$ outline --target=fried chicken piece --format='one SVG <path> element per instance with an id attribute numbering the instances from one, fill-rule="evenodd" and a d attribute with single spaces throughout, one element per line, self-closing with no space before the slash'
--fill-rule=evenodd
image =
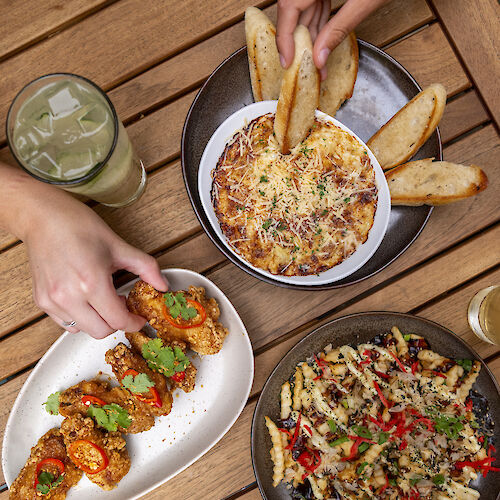
<path id="1" fill-rule="evenodd" d="M 165 316 L 165 302 L 162 293 L 143 281 L 138 281 L 129 294 L 127 300 L 127 306 L 131 312 L 146 318 L 151 326 L 157 330 L 157 335 L 169 343 L 175 340 L 186 342 L 189 348 L 200 354 L 217 354 L 222 347 L 225 338 L 229 331 L 218 322 L 220 314 L 219 306 L 214 298 L 206 299 L 205 294 L 205 288 L 190 286 L 188 292 L 182 291 L 186 299 L 198 302 L 205 310 L 206 318 L 201 325 L 188 328 L 179 328 L 171 324 Z M 194 325 L 200 318 L 200 314 L 192 320 Z"/>
<path id="2" fill-rule="evenodd" d="M 168 378 L 172 388 L 180 388 L 186 393 L 190 392 L 194 389 L 197 370 L 193 363 L 191 362 L 186 368 L 184 378 L 181 380 L 177 380 L 172 377 Z M 126 337 L 129 341 L 133 349 L 142 356 L 142 346 L 151 340 L 152 340 L 149 336 L 142 332 L 126 332 Z M 180 348 L 185 355 L 187 350 L 187 346 L 185 342 L 174 340 L 168 343 L 162 339 L 164 346 L 169 346 L 173 349 L 176 347 Z"/>
<path id="3" fill-rule="evenodd" d="M 53 428 L 43 435 L 35 446 L 31 448 L 31 453 L 25 465 L 18 476 L 12 484 L 10 488 L 9 495 L 9 500 L 39 500 L 42 498 L 48 500 L 64 500 L 69 489 L 77 484 L 81 478 L 82 473 L 71 461 L 67 454 L 62 434 L 58 428 Z M 47 459 L 55 459 L 60 461 L 64 464 L 63 478 L 62 482 L 44 495 L 35 489 L 35 482 L 37 475 L 37 466 L 41 461 Z M 42 464 L 39 473 L 46 471 L 52 474 L 55 481 L 60 473 L 56 465 L 47 462 Z"/>
<path id="4" fill-rule="evenodd" d="M 137 433 L 145 431 L 153 427 L 155 421 L 148 404 L 140 401 L 133 397 L 128 390 L 120 387 L 111 387 L 109 383 L 105 381 L 95 379 L 88 381 L 83 381 L 67 389 L 60 394 L 59 399 L 59 412 L 62 416 L 67 417 L 76 414 L 87 416 L 89 404 L 86 405 L 82 400 L 82 396 L 93 396 L 99 398 L 107 404 L 115 403 L 122 407 L 128 414 L 132 422 L 127 428 L 118 426 L 117 431 L 124 433 Z"/>
<path id="5" fill-rule="evenodd" d="M 106 352 L 105 359 L 106 363 L 110 364 L 115 375 L 121 384 L 127 370 L 134 370 L 140 374 L 146 374 L 155 385 L 151 389 L 157 393 L 161 401 L 161 407 L 154 404 L 148 405 L 152 415 L 157 416 L 167 415 L 170 413 L 173 399 L 167 383 L 166 377 L 161 374 L 151 370 L 142 356 L 129 348 L 124 343 L 119 343 L 115 348 L 111 349 Z M 141 397 L 145 397 L 145 394 L 135 395 L 131 394 L 140 401 Z M 149 392 L 148 396 L 153 394 Z"/>
<path id="6" fill-rule="evenodd" d="M 65 418 L 61 425 L 61 432 L 64 438 L 64 442 L 68 450 L 68 454 L 77 467 L 82 468 L 90 480 L 104 490 L 110 490 L 116 487 L 121 479 L 127 474 L 130 468 L 130 461 L 125 440 L 120 432 L 107 432 L 98 427 L 92 418 L 83 416 L 79 414 Z M 101 471 L 90 473 L 84 469 L 97 470 L 104 466 Z"/>

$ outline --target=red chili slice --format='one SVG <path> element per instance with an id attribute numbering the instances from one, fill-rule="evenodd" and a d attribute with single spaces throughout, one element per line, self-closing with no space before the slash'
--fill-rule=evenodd
<path id="1" fill-rule="evenodd" d="M 184 321 L 181 316 L 173 318 L 169 312 L 165 303 L 163 306 L 163 313 L 166 320 L 173 326 L 180 329 L 187 329 L 196 327 L 200 326 L 205 322 L 206 318 L 206 311 L 204 307 L 198 302 L 190 299 L 186 299 L 186 302 L 197 310 L 198 314 L 193 320 Z M 199 316 L 198 320 L 195 319 Z"/>
<path id="2" fill-rule="evenodd" d="M 137 393 L 132 393 L 137 399 L 155 407 L 161 408 L 162 402 L 158 392 L 155 387 L 149 387 L 149 396 L 142 395 Z M 123 374 L 122 379 L 128 375 L 135 377 L 140 373 L 135 370 L 129 369 Z"/>
<path id="3" fill-rule="evenodd" d="M 293 449 L 293 447 L 299 435 L 300 430 L 301 414 L 299 413 L 298 417 L 294 434 L 291 441 L 286 447 L 285 449 Z"/>
<path id="4" fill-rule="evenodd" d="M 36 469 L 34 485 L 35 491 L 38 484 L 39 484 L 38 477 L 44 466 L 51 466 L 57 468 L 59 472 L 58 476 L 54 478 L 56 479 L 64 473 L 65 469 L 65 464 L 60 460 L 55 458 L 49 457 L 51 458 L 46 458 L 40 461 L 37 465 Z"/>
<path id="5" fill-rule="evenodd" d="M 446 379 L 447 377 L 444 373 L 437 371 L 433 370 L 432 373 L 439 377 L 444 378 Z"/>
<path id="6" fill-rule="evenodd" d="M 406 368 L 393 351 L 389 350 L 388 350 L 391 355 L 394 359 L 400 368 L 403 372 L 406 372 Z"/>
<path id="7" fill-rule="evenodd" d="M 384 379 L 390 379 L 390 377 L 389 375 L 379 371 L 375 370 L 373 370 L 375 374 L 376 374 L 380 377 Z"/>
<path id="8" fill-rule="evenodd" d="M 350 455 L 341 459 L 341 461 L 349 461 L 353 459 L 357 456 L 358 452 L 359 445 L 360 445 L 362 441 L 361 439 L 363 438 L 356 438 L 356 439 L 353 444 L 350 451 Z"/>
<path id="9" fill-rule="evenodd" d="M 414 376 L 417 371 L 419 364 L 418 360 L 417 362 L 416 360 L 411 366 L 411 372 Z"/>
<path id="10" fill-rule="evenodd" d="M 83 471 L 88 474 L 96 474 L 107 468 L 109 464 L 109 459 L 107 455 L 103 449 L 91 441 L 83 439 L 71 443 L 68 449 L 68 454 L 74 464 Z M 80 446 L 90 447 L 97 452 L 101 459 L 101 463 L 96 467 L 92 468 L 85 464 L 77 455 L 78 448 L 82 447 Z"/>
<path id="11" fill-rule="evenodd" d="M 173 376 L 169 377 L 176 382 L 180 383 L 181 382 L 185 379 L 185 371 L 175 373 Z"/>
<path id="12" fill-rule="evenodd" d="M 96 405 L 103 406 L 107 404 L 106 402 L 99 398 L 91 395 L 83 395 L 81 399 L 81 400 L 84 405 L 88 407 L 91 405 Z"/>
<path id="13" fill-rule="evenodd" d="M 383 394 L 381 389 L 380 388 L 379 384 L 375 381 L 373 381 L 374 388 L 375 388 L 381 401 L 386 408 L 390 408 L 389 404 L 387 400 Z"/>

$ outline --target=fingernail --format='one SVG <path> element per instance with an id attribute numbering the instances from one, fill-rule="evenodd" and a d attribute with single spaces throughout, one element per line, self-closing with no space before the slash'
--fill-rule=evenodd
<path id="1" fill-rule="evenodd" d="M 287 67 L 286 66 L 286 62 L 284 56 L 280 54 L 280 63 L 283 68 Z"/>
<path id="2" fill-rule="evenodd" d="M 321 50 L 318 57 L 318 61 L 321 67 L 323 67 L 326 63 L 327 60 L 330 53 L 330 50 L 327 48 L 325 48 Z"/>

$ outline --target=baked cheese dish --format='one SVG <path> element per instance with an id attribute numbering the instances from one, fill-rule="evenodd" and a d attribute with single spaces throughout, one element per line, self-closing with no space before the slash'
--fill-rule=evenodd
<path id="1" fill-rule="evenodd" d="M 378 194 L 373 167 L 366 149 L 355 137 L 328 121 L 316 118 L 310 135 L 286 155 L 282 155 L 273 133 L 274 115 L 270 113 L 257 118 L 236 133 L 225 149 L 212 173 L 213 181 L 211 194 L 213 206 L 222 231 L 232 248 L 252 265 L 276 275 L 301 276 L 321 273 L 340 263 L 352 254 L 367 238 L 374 221 Z"/>

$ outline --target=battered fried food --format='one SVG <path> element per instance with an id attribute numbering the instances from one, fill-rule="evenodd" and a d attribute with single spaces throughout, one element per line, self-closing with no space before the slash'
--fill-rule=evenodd
<path id="1" fill-rule="evenodd" d="M 168 386 L 166 377 L 159 373 L 152 371 L 142 357 L 122 343 L 119 344 L 106 352 L 105 359 L 106 363 L 111 365 L 113 372 L 120 383 L 130 390 L 134 397 L 140 401 L 148 403 L 151 414 L 156 416 L 169 415 L 172 405 L 172 396 Z M 139 387 L 138 381 L 138 376 L 143 387 Z"/>
<path id="2" fill-rule="evenodd" d="M 67 389 L 60 394 L 59 399 L 59 412 L 62 416 L 66 417 L 78 414 L 86 416 L 91 404 L 99 406 L 99 400 L 102 400 L 106 405 L 117 404 L 127 412 L 131 422 L 128 427 L 118 426 L 117 431 L 124 433 L 137 433 L 145 431 L 153 427 L 155 422 L 149 404 L 139 401 L 131 395 L 129 391 L 120 387 L 111 387 L 109 383 L 102 380 L 95 379 L 88 381 L 83 381 Z"/>
<path id="3" fill-rule="evenodd" d="M 130 460 L 124 439 L 120 432 L 107 432 L 100 429 L 91 417 L 83 417 L 79 413 L 65 419 L 61 425 L 61 431 L 69 456 L 75 465 L 84 471 L 90 480 L 104 490 L 110 490 L 116 487 L 119 482 L 127 473 L 130 467 Z"/>
<path id="4" fill-rule="evenodd" d="M 184 371 L 182 376 L 178 376 L 180 373 L 176 373 L 174 377 L 170 377 L 169 380 L 172 388 L 180 388 L 186 393 L 190 392 L 194 389 L 197 370 L 193 363 L 191 361 Z M 133 349 L 142 356 L 143 355 L 142 350 L 143 346 L 152 340 L 150 337 L 142 332 L 126 332 L 126 337 L 129 341 Z M 162 341 L 164 346 L 173 348 L 178 347 L 185 354 L 187 350 L 187 346 L 185 342 L 174 340 L 170 342 Z"/>
<path id="5" fill-rule="evenodd" d="M 220 314 L 219 306 L 213 298 L 208 299 L 205 295 L 205 288 L 190 286 L 188 291 L 175 292 L 183 295 L 188 303 L 193 303 L 199 310 L 197 316 L 191 319 L 189 323 L 172 317 L 167 310 L 163 294 L 155 289 L 150 285 L 142 281 L 138 281 L 127 298 L 127 306 L 131 312 L 146 318 L 151 326 L 157 330 L 157 336 L 169 343 L 175 340 L 185 342 L 189 348 L 200 354 L 217 354 L 222 347 L 225 338 L 229 331 L 218 322 Z"/>
<path id="6" fill-rule="evenodd" d="M 69 489 L 78 483 L 83 473 L 73 465 L 67 454 L 63 438 L 58 428 L 53 428 L 41 437 L 38 442 L 31 450 L 31 454 L 22 470 L 10 487 L 9 500 L 33 500 L 43 498 L 47 500 L 64 500 Z M 47 494 L 42 494 L 42 490 L 37 492 L 35 484 L 36 480 L 40 486 L 38 490 L 48 489 Z M 49 473 L 54 480 L 47 482 L 52 478 L 42 472 Z M 62 481 L 56 485 L 60 476 Z"/>

